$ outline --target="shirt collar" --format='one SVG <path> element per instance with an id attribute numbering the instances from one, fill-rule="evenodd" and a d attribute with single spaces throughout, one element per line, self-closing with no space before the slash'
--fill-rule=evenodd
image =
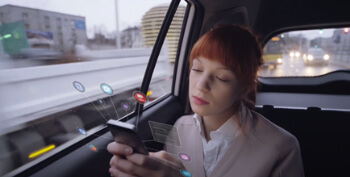
<path id="1" fill-rule="evenodd" d="M 221 135 L 226 138 L 234 138 L 241 134 L 241 126 L 246 119 L 246 116 L 249 116 L 250 114 L 247 108 L 246 108 L 243 103 L 241 106 L 241 110 L 236 114 L 232 115 L 228 120 L 215 131 L 213 131 L 210 133 L 211 139 L 213 135 L 214 136 Z M 202 121 L 203 123 L 203 117 L 195 113 L 193 116 L 194 122 L 195 124 L 199 129 L 201 136 L 204 137 L 203 126 Z"/>
<path id="2" fill-rule="evenodd" d="M 193 119 L 196 126 L 199 130 L 200 134 L 203 138 L 205 138 L 203 130 L 203 123 L 202 125 L 203 120 L 202 116 L 199 115 L 195 113 L 193 116 Z"/>

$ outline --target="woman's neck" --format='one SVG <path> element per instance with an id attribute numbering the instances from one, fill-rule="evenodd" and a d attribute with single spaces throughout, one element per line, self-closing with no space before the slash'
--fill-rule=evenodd
<path id="1" fill-rule="evenodd" d="M 207 116 L 203 116 L 203 126 L 205 134 L 205 136 L 208 142 L 210 139 L 210 132 L 216 130 L 221 126 L 230 118 L 231 118 L 234 113 L 234 111 L 233 110 L 229 110 L 220 114 Z"/>

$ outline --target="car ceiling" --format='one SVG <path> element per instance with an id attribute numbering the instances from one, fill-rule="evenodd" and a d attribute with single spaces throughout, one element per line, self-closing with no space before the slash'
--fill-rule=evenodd
<path id="1" fill-rule="evenodd" d="M 203 7 L 205 14 L 201 34 L 207 31 L 214 26 L 216 22 L 223 18 L 231 18 L 234 16 L 228 17 L 223 16 L 223 14 L 227 15 L 234 9 L 241 7 L 245 8 L 247 13 L 247 22 L 243 22 L 252 27 L 262 40 L 266 40 L 279 32 L 287 31 L 293 29 L 305 29 L 315 27 L 319 28 L 322 27 L 339 27 L 348 26 L 350 23 L 349 7 L 345 1 L 340 2 L 336 1 L 314 0 L 195 0 Z"/>

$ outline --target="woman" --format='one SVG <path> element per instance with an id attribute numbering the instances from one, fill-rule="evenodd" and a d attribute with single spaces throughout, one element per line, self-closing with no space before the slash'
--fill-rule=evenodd
<path id="1" fill-rule="evenodd" d="M 295 137 L 254 111 L 258 69 L 263 64 L 261 47 L 256 38 L 248 29 L 235 25 L 224 25 L 215 28 L 201 37 L 193 47 L 190 57 L 189 98 L 192 110 L 196 114 L 181 117 L 175 124 L 179 134 L 181 146 L 167 144 L 165 148 L 167 152 L 163 151 L 151 154 L 147 156 L 133 153 L 131 148 L 122 144 L 114 143 L 109 144 L 108 149 L 114 155 L 111 161 L 110 173 L 114 176 L 170 176 L 219 177 L 228 176 L 251 177 L 279 176 L 288 177 L 300 177 L 304 176 L 299 144 Z"/>

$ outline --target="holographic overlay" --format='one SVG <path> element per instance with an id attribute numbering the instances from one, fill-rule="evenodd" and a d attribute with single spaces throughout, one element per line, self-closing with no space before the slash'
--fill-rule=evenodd
<path id="1" fill-rule="evenodd" d="M 186 162 L 190 162 L 191 160 L 191 158 L 188 154 L 184 153 L 179 153 L 178 155 L 180 159 Z"/>
<path id="2" fill-rule="evenodd" d="M 141 92 L 137 91 L 135 91 L 134 93 L 133 91 L 133 96 L 135 100 L 139 102 L 140 104 L 144 104 L 147 100 L 147 98 L 145 94 Z"/>
<path id="3" fill-rule="evenodd" d="M 106 104 L 105 103 L 103 99 L 99 99 L 97 100 L 98 104 L 102 105 Z"/>
<path id="4" fill-rule="evenodd" d="M 78 130 L 82 135 L 87 136 L 87 134 L 86 130 L 85 130 L 82 128 L 78 128 Z"/>
<path id="5" fill-rule="evenodd" d="M 125 101 L 121 102 L 121 104 L 122 108 L 126 111 L 129 111 L 131 108 L 131 104 Z"/>
<path id="6" fill-rule="evenodd" d="M 100 85 L 101 90 L 106 94 L 108 95 L 112 95 L 113 94 L 113 90 L 112 87 L 107 84 L 103 83 Z"/>
<path id="7" fill-rule="evenodd" d="M 169 144 L 167 145 L 181 146 L 178 133 L 177 128 L 167 124 L 151 121 L 149 121 L 149 123 L 152 133 L 154 140 L 155 141 L 160 143 Z"/>
<path id="8" fill-rule="evenodd" d="M 91 144 L 87 145 L 89 146 L 89 149 L 95 152 L 98 152 L 97 146 L 96 148 L 95 146 Z"/>
<path id="9" fill-rule="evenodd" d="M 85 92 L 85 88 L 84 85 L 77 81 L 75 81 L 73 82 L 73 86 L 77 91 L 81 92 Z"/>
<path id="10" fill-rule="evenodd" d="M 189 171 L 185 170 L 181 170 L 180 173 L 185 177 L 192 177 L 192 175 Z"/>

